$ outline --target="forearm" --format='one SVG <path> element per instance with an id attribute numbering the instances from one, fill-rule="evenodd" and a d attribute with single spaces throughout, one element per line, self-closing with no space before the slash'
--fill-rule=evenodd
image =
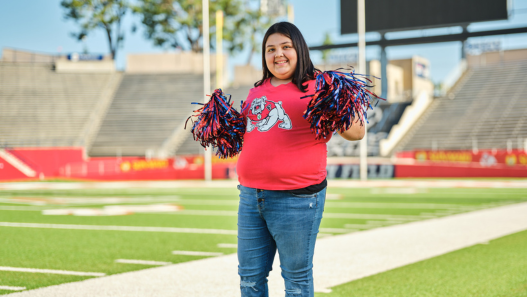
<path id="1" fill-rule="evenodd" d="M 360 140 L 364 137 L 365 133 L 365 129 L 364 125 L 367 125 L 364 122 L 362 126 L 359 120 L 358 122 L 356 118 L 355 120 L 354 118 L 352 126 L 349 127 L 349 129 L 343 132 L 338 131 L 339 135 L 345 139 L 349 141 L 353 141 Z"/>

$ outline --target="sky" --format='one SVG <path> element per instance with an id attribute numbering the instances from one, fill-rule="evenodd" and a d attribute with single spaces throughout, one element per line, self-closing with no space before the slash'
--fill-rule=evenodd
<path id="1" fill-rule="evenodd" d="M 63 19 L 64 12 L 60 5 L 60 0 L 0 0 L 0 48 L 12 48 L 47 53 L 68 53 L 81 52 L 86 48 L 91 53 L 107 54 L 109 52 L 106 38 L 102 30 L 94 31 L 81 43 L 70 35 L 79 28 L 73 21 Z M 340 0 L 288 0 L 294 6 L 295 24 L 303 34 L 309 46 L 321 45 L 327 31 L 330 35 L 334 44 L 358 41 L 357 34 L 340 35 Z M 402 59 L 417 55 L 427 58 L 431 64 L 430 77 L 435 83 L 443 81 L 461 60 L 461 42 L 456 42 L 441 43 L 405 46 L 387 47 L 387 59 Z M 125 18 L 122 25 L 125 30 L 125 40 L 123 46 L 118 52 L 116 62 L 118 69 L 123 70 L 126 66 L 126 55 L 130 53 L 153 53 L 166 51 L 153 46 L 152 42 L 146 39 L 138 16 L 128 15 Z M 468 27 L 469 31 L 491 30 L 520 27 L 527 27 L 527 0 L 510 0 L 512 4 L 512 13 L 508 20 L 472 24 Z M 513 34 L 509 35 L 474 38 L 470 39 L 469 43 L 490 42 L 500 41 L 503 49 L 527 48 L 527 34 Z M 459 30 L 459 26 L 442 29 L 420 30 L 392 33 L 392 37 L 399 38 L 438 34 L 446 34 Z M 249 54 L 247 50 L 229 58 L 229 67 L 245 64 Z M 379 59 L 381 49 L 377 46 L 367 46 L 366 59 Z M 261 69 L 261 59 L 259 55 L 253 55 L 252 64 Z M 321 61 L 320 52 L 312 51 L 312 60 L 316 64 Z M 378 33 L 367 33 L 366 41 L 378 38 Z M 356 53 L 356 49 L 344 49 L 342 53 Z M 133 34 L 131 29 L 135 23 L 139 29 Z"/>

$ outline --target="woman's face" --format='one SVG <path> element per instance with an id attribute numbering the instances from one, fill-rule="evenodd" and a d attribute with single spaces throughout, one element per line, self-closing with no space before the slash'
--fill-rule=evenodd
<path id="1" fill-rule="evenodd" d="M 265 47 L 265 59 L 267 67 L 272 74 L 277 78 L 281 80 L 287 80 L 292 79 L 297 63 L 297 53 L 290 38 L 278 33 L 274 33 L 268 37 Z"/>

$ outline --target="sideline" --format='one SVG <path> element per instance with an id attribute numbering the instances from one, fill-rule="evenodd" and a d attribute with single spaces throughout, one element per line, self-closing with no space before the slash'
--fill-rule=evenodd
<path id="1" fill-rule="evenodd" d="M 400 225 L 396 225 L 319 239 L 317 244 L 314 263 L 315 292 L 329 292 L 331 287 L 464 248 L 482 243 L 527 229 L 527 202 L 515 204 Z M 46 297 L 65 296 L 88 297 L 111 297 L 123 296 L 132 297 L 182 297 L 239 296 L 239 280 L 237 274 L 237 259 L 235 254 L 148 269 L 64 284 L 7 295 L 15 297 Z M 283 296 L 284 289 L 277 256 L 269 279 L 270 296 Z"/>
<path id="2" fill-rule="evenodd" d="M 237 235 L 237 230 L 213 229 L 187 228 L 165 227 L 152 227 L 130 226 L 87 225 L 67 224 L 30 223 L 3 222 L 0 222 L 0 227 L 10 227 L 33 228 L 56 229 L 92 230 L 115 231 L 153 232 L 183 233 L 202 234 L 212 234 L 233 235 Z"/>
<path id="3" fill-rule="evenodd" d="M 211 181 L 190 180 L 186 181 L 144 181 L 122 182 L 12 182 L 0 183 L 0 190 L 38 190 L 47 189 L 62 190 L 85 189 L 109 189 L 154 188 L 230 188 L 235 190 L 239 182 L 235 180 L 217 180 Z M 527 188 L 527 180 L 500 180 L 496 181 L 490 180 L 436 180 L 421 180 L 403 179 L 381 180 L 370 180 L 366 181 L 333 179 L 335 180 L 328 180 L 328 187 L 337 188 L 388 188 L 392 187 L 397 188 Z"/>

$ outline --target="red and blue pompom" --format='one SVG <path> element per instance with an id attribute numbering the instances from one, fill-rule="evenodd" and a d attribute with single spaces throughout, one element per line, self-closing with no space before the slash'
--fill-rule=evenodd
<path id="1" fill-rule="evenodd" d="M 194 123 L 191 131 L 195 140 L 199 141 L 204 148 L 210 146 L 217 149 L 216 155 L 222 158 L 234 157 L 241 151 L 246 125 L 244 117 L 232 107 L 231 98 L 226 96 L 221 89 L 216 89 L 207 104 L 193 102 L 193 104 L 198 104 L 204 106 L 195 111 L 197 119 Z"/>
<path id="2" fill-rule="evenodd" d="M 312 97 L 312 98 L 303 117 L 311 123 L 311 129 L 316 135 L 316 139 L 326 138 L 333 133 L 337 131 L 343 132 L 347 130 L 354 124 L 364 125 L 367 120 L 367 112 L 368 108 L 372 109 L 371 102 L 372 97 L 379 98 L 379 97 L 367 89 L 372 82 L 364 75 L 356 74 L 353 69 L 350 73 L 346 73 L 339 71 L 331 71 L 319 72 L 316 77 L 315 95 L 305 97 Z M 363 79 L 358 78 L 361 75 Z"/>

